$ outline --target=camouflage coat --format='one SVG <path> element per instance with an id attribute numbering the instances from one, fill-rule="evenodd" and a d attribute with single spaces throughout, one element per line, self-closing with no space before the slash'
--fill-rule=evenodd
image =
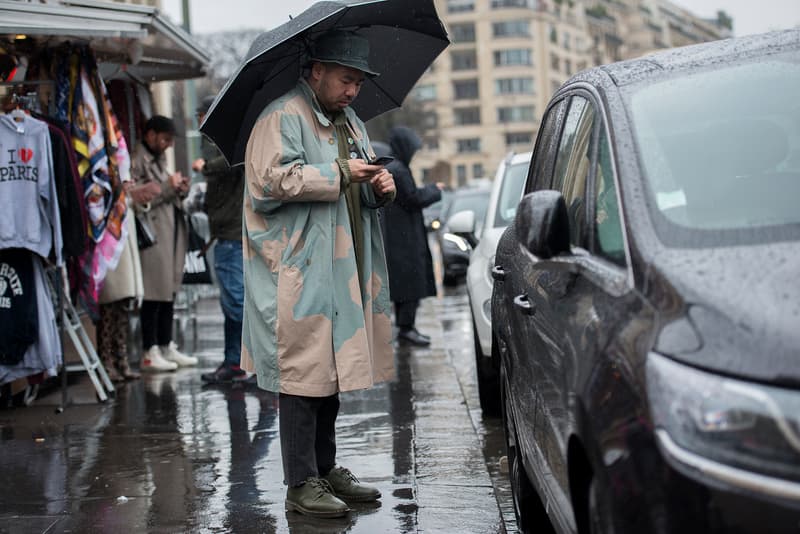
<path id="1" fill-rule="evenodd" d="M 270 391 L 305 396 L 328 396 L 340 391 L 363 389 L 392 378 L 394 371 L 387 272 L 377 212 L 372 209 L 361 209 L 361 235 L 364 245 L 361 281 L 357 267 L 345 194 L 341 193 L 342 173 L 337 163 L 338 147 L 334 126 L 323 113 L 309 85 L 302 79 L 295 88 L 270 104 L 259 117 L 250 136 L 245 155 L 244 236 L 243 240 L 245 291 L 243 330 L 242 367 L 257 373 L 259 386 Z M 351 134 L 366 155 L 373 156 L 364 125 L 350 108 L 346 109 Z"/>

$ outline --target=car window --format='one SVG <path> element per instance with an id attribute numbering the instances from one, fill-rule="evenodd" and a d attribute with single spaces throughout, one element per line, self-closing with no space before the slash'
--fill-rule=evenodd
<path id="1" fill-rule="evenodd" d="M 482 191 L 466 194 L 458 194 L 454 195 L 448 209 L 448 218 L 453 215 L 460 212 L 469 210 L 474 212 L 476 233 L 482 228 L 488 205 L 489 191 Z"/>
<path id="2" fill-rule="evenodd" d="M 800 65 L 796 52 L 791 51 L 751 60 L 719 63 L 712 68 L 624 88 L 628 94 L 634 136 L 643 178 L 648 189 L 649 203 L 661 240 L 679 246 L 699 246 L 764 242 L 800 234 L 800 210 L 796 201 L 800 196 L 800 109 L 797 89 L 800 85 Z"/>
<path id="3" fill-rule="evenodd" d="M 571 100 L 559 146 L 552 188 L 561 191 L 567 207 L 570 221 L 570 241 L 573 246 L 585 247 L 584 235 L 586 207 L 584 201 L 586 184 L 591 164 L 591 144 L 595 112 L 588 100 L 580 96 L 574 96 Z"/>
<path id="4" fill-rule="evenodd" d="M 543 120 L 533 158 L 532 158 L 524 192 L 529 193 L 535 190 L 550 189 L 552 174 L 552 161 L 548 156 L 557 137 L 563 117 L 563 111 L 567 99 L 563 99 L 557 104 L 552 106 Z"/>
<path id="5" fill-rule="evenodd" d="M 529 166 L 528 162 L 521 162 L 506 167 L 499 195 L 494 224 L 495 227 L 504 227 L 509 225 L 514 219 L 519 202 L 522 195 L 522 189 L 524 185 Z"/>
<path id="6" fill-rule="evenodd" d="M 609 142 L 604 127 L 600 132 L 599 149 L 595 182 L 596 186 L 595 205 L 595 225 L 596 253 L 605 258 L 619 265 L 624 266 L 626 262 L 625 258 L 624 241 L 615 182 Z"/>

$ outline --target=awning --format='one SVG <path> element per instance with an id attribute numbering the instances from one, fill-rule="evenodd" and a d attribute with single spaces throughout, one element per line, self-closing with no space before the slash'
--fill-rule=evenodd
<path id="1" fill-rule="evenodd" d="M 210 59 L 188 33 L 165 17 L 155 7 L 97 0 L 64 0 L 48 3 L 37 3 L 15 0 L 0 0 L 0 36 L 24 49 L 24 39 L 34 39 L 39 47 L 43 41 L 53 45 L 67 40 L 88 42 L 97 55 L 102 77 L 107 78 L 128 75 L 145 82 L 185 79 L 205 76 Z"/>

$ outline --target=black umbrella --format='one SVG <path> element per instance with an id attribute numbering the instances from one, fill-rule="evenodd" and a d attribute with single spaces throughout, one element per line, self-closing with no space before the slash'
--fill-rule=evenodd
<path id="1" fill-rule="evenodd" d="M 354 31 L 370 41 L 369 63 L 380 75 L 366 80 L 352 106 L 360 118 L 365 121 L 399 106 L 419 78 L 449 42 L 432 0 L 340 0 L 318 2 L 290 21 L 257 37 L 250 49 L 245 60 L 219 94 L 206 115 L 200 130 L 214 142 L 232 165 L 243 163 L 246 145 L 254 123 L 267 104 L 292 88 L 300 77 L 314 39 L 323 33 L 334 28 Z"/>

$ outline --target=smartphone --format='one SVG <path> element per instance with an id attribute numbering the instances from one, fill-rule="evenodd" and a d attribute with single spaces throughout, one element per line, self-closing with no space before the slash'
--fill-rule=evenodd
<path id="1" fill-rule="evenodd" d="M 387 165 L 393 161 L 394 161 L 394 158 L 390 156 L 380 156 L 382 157 L 378 157 L 368 163 L 371 165 L 380 165 L 384 166 Z"/>

